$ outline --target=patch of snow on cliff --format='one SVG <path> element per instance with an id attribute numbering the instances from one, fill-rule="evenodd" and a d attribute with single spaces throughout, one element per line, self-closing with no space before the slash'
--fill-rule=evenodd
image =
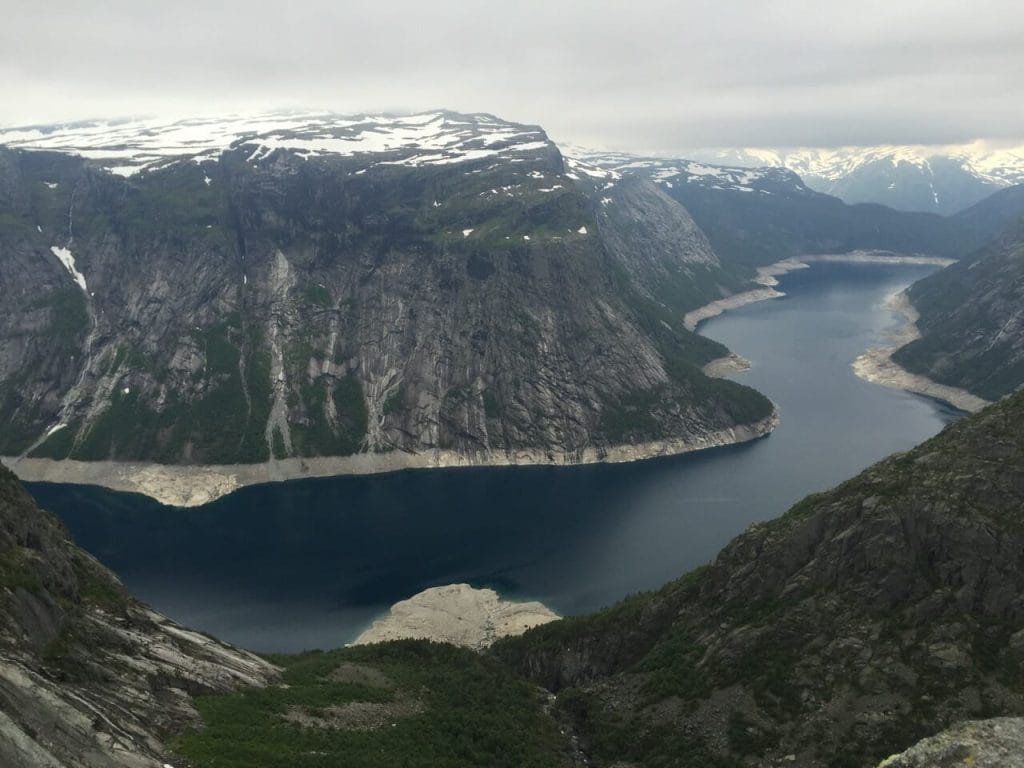
<path id="1" fill-rule="evenodd" d="M 56 246 L 51 246 L 51 251 L 62 263 L 71 275 L 74 280 L 81 288 L 85 292 L 87 292 L 86 281 L 83 274 L 77 270 L 74 257 L 69 249 Z"/>

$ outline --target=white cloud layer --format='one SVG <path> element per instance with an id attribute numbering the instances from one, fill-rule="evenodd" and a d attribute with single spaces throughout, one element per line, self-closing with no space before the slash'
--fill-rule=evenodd
<path id="1" fill-rule="evenodd" d="M 812 0 L 635 0 L 631 2 L 523 0 L 514 3 L 321 0 L 263 5 L 233 0 L 168 2 L 51 0 L 43 4 L 12 0 L 0 31 L 0 123 L 9 125 L 138 114 L 199 115 L 225 111 L 304 107 L 349 112 L 446 108 L 492 112 L 513 120 L 541 124 L 557 139 L 624 149 L 671 151 L 694 147 L 739 145 L 814 146 L 891 143 L 956 144 L 980 138 L 1019 143 L 1024 134 L 1024 6 L 1017 0 L 863 0 L 841 3 Z"/>

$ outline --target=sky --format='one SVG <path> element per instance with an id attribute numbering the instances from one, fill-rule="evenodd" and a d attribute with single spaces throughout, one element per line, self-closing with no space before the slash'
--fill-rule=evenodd
<path id="1" fill-rule="evenodd" d="M 352 112 L 436 109 L 489 112 L 514 121 L 541 124 L 555 140 L 611 149 L 669 151 L 703 147 L 757 146 L 771 147 L 897 144 L 956 144 L 985 139 L 997 146 L 1024 143 L 1024 4 L 1017 0 L 633 0 L 625 1 L 515 0 L 503 3 L 444 0 L 294 0 L 287 3 L 118 0 L 4 0 L 4 22 L 0 27 L 0 125 L 25 125 L 104 117 L 201 115 L 294 108 Z"/>

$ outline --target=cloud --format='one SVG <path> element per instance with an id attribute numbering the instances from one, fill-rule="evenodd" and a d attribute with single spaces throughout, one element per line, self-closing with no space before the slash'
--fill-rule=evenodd
<path id="1" fill-rule="evenodd" d="M 1024 132 L 1024 7 L 1015 1 L 862 0 L 845 4 L 787 0 L 581 2 L 524 0 L 514 3 L 313 0 L 279 5 L 187 0 L 158 4 L 109 0 L 101 4 L 54 0 L 10 10 L 0 31 L 0 123 L 15 124 L 134 114 L 209 114 L 217 111 L 306 107 L 354 111 L 448 108 L 491 112 L 520 121 L 542 124 L 556 138 L 614 147 L 668 151 L 714 145 L 818 145 L 893 143 L 956 143 L 976 138 L 1021 139 Z"/>

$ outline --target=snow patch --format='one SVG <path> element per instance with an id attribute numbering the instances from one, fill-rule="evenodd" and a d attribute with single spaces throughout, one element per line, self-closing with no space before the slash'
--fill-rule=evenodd
<path id="1" fill-rule="evenodd" d="M 82 274 L 76 268 L 74 257 L 69 249 L 56 246 L 51 246 L 51 251 L 62 263 L 71 275 L 75 282 L 79 285 L 83 292 L 87 292 L 86 280 Z"/>

